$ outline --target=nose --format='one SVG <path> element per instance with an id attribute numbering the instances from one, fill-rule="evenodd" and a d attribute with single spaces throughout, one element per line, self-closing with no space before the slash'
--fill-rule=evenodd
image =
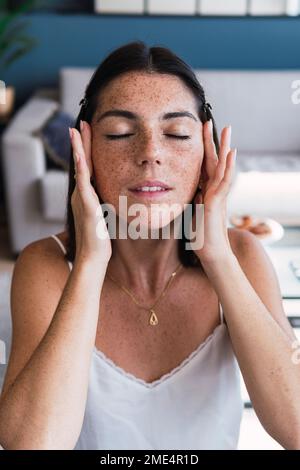
<path id="1" fill-rule="evenodd" d="M 147 164 L 156 164 L 161 165 L 161 147 L 157 138 L 152 134 L 150 135 L 145 133 L 141 139 L 141 144 L 137 150 L 137 154 L 136 161 L 139 166 Z"/>

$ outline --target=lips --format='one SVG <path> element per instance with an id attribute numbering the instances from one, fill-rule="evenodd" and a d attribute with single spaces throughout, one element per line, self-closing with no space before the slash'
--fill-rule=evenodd
<path id="1" fill-rule="evenodd" d="M 170 190 L 174 188 L 172 188 L 166 183 L 162 181 L 158 180 L 144 180 L 137 183 L 129 189 L 132 191 L 141 191 L 143 187 L 144 188 L 158 188 L 162 191 L 166 190 Z"/>

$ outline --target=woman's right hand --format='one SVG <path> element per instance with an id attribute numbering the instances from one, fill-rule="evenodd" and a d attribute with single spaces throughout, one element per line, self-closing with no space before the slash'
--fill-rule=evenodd
<path id="1" fill-rule="evenodd" d="M 92 260 L 102 263 L 107 264 L 111 256 L 112 252 L 111 242 L 98 196 L 90 180 L 94 173 L 91 155 L 91 129 L 89 124 L 85 121 L 81 121 L 81 133 L 75 128 L 70 128 L 70 136 L 73 153 L 76 182 L 74 190 L 71 197 L 71 203 L 74 219 L 76 239 L 76 259 Z"/>

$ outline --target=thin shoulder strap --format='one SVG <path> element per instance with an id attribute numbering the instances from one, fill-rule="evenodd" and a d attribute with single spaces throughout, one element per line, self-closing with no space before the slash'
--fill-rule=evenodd
<path id="1" fill-rule="evenodd" d="M 220 323 L 223 324 L 224 322 L 224 315 L 222 306 L 220 302 L 219 303 L 220 320 Z"/>
<path id="2" fill-rule="evenodd" d="M 62 242 L 61 241 L 56 235 L 52 234 L 51 237 L 57 242 L 64 254 L 66 254 L 66 250 Z M 72 264 L 69 260 L 67 261 L 71 272 L 72 268 Z"/>

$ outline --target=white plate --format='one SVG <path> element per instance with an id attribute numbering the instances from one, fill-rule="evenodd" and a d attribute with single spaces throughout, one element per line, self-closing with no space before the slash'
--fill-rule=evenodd
<path id="1" fill-rule="evenodd" d="M 283 237 L 284 233 L 284 229 L 282 225 L 274 219 L 267 218 L 262 220 L 261 221 L 265 223 L 270 227 L 272 231 L 268 236 L 261 238 L 258 236 L 259 240 L 265 245 L 268 245 L 275 242 L 279 240 Z"/>
<path id="2" fill-rule="evenodd" d="M 279 240 L 283 237 L 284 233 L 284 229 L 282 225 L 275 220 L 270 218 L 265 218 L 253 217 L 255 218 L 255 222 L 259 223 L 263 222 L 267 224 L 270 228 L 271 229 L 271 233 L 263 237 L 258 236 L 260 235 L 255 234 L 258 239 L 260 240 L 263 245 L 269 245 Z M 231 222 L 229 222 L 231 227 L 237 227 Z"/>

